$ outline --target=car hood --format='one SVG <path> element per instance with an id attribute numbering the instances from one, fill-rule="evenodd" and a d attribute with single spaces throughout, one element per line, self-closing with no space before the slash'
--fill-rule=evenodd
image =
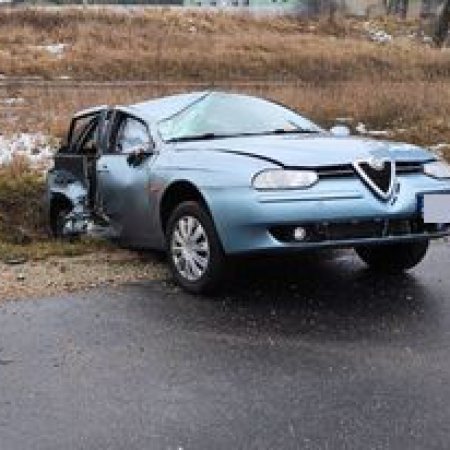
<path id="1" fill-rule="evenodd" d="M 270 161 L 286 167 L 318 167 L 350 164 L 358 160 L 372 158 L 391 158 L 397 161 L 408 161 L 422 162 L 432 159 L 433 155 L 429 152 L 419 147 L 413 145 L 353 137 L 335 137 L 328 135 L 317 135 L 311 136 L 297 135 L 267 136 L 229 138 L 204 141 L 187 142 L 177 145 L 177 149 L 187 149 L 204 150 L 239 154 Z"/>

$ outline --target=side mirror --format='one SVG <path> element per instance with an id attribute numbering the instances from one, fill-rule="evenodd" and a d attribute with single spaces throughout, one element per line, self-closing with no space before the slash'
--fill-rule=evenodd
<path id="1" fill-rule="evenodd" d="M 131 151 L 128 156 L 127 159 L 128 164 L 133 167 L 136 167 L 140 165 L 148 158 L 154 154 L 153 148 L 150 145 L 146 147 L 147 148 L 141 147 L 137 148 Z"/>
<path id="2" fill-rule="evenodd" d="M 351 132 L 349 128 L 347 126 L 343 125 L 334 125 L 330 130 L 330 131 L 333 136 L 340 137 L 345 137 L 350 136 Z"/>

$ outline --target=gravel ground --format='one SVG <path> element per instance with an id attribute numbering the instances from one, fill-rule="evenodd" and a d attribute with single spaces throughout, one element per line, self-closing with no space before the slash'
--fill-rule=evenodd
<path id="1" fill-rule="evenodd" d="M 122 250 L 114 250 L 73 257 L 51 257 L 43 261 L 31 261 L 20 264 L 6 264 L 0 261 L 0 301 L 11 299 L 21 299 L 52 295 L 67 292 L 81 291 L 105 284 L 112 285 L 132 281 L 165 279 L 168 275 L 167 269 L 163 259 L 151 254 L 145 254 Z"/>

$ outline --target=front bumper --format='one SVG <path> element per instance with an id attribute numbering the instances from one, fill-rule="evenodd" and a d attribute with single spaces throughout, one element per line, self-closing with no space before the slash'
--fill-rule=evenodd
<path id="1" fill-rule="evenodd" d="M 249 187 L 206 190 L 205 195 L 213 216 L 219 236 L 226 253 L 272 252 L 297 251 L 317 248 L 340 247 L 410 241 L 439 238 L 449 235 L 450 231 L 448 224 L 442 224 L 436 227 L 423 225 L 418 208 L 418 196 L 425 193 L 450 192 L 450 182 L 439 181 L 420 174 L 399 177 L 399 189 L 397 194 L 387 202 L 380 200 L 356 178 L 322 180 L 313 188 L 302 190 L 267 192 L 259 192 Z M 285 238 L 275 230 L 288 230 L 299 226 L 312 230 L 334 230 L 340 228 L 346 232 L 340 234 L 328 233 L 310 235 L 303 241 Z"/>

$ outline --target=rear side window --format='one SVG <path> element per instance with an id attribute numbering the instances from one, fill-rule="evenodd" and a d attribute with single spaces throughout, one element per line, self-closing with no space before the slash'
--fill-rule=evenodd
<path id="1" fill-rule="evenodd" d="M 97 147 L 99 128 L 99 122 L 98 117 L 93 119 L 87 124 L 85 128 L 81 133 L 74 144 L 74 153 L 81 155 L 97 155 Z"/>
<path id="2" fill-rule="evenodd" d="M 80 154 L 86 153 L 85 150 L 92 148 L 98 137 L 98 128 L 100 120 L 103 111 L 97 111 L 72 120 L 69 132 L 65 143 L 60 151 L 61 153 Z"/>
<path id="3" fill-rule="evenodd" d="M 69 146 L 73 146 L 82 139 L 84 134 L 88 131 L 88 128 L 92 128 L 92 126 L 97 119 L 97 116 L 89 116 L 87 117 L 83 117 L 75 121 L 74 121 L 70 138 Z"/>

